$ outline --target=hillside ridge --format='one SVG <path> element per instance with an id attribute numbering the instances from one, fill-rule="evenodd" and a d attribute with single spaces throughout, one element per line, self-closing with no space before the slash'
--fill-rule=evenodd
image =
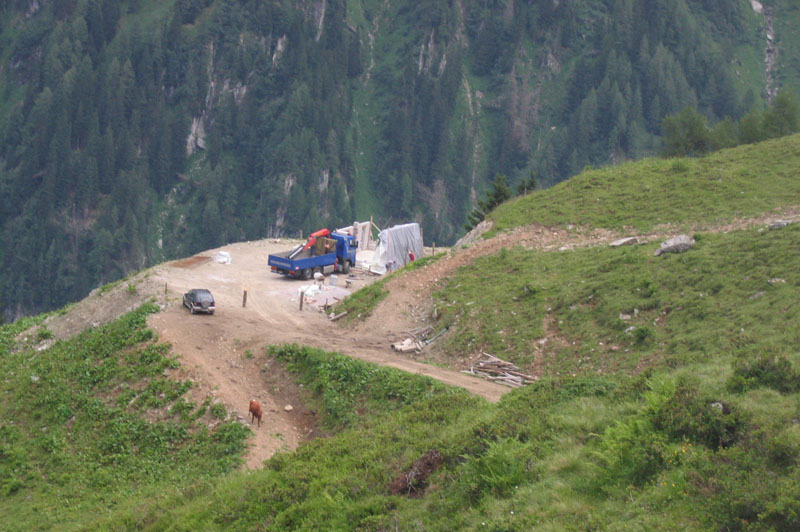
<path id="1" fill-rule="evenodd" d="M 162 341 L 170 343 L 181 361 L 182 369 L 174 378 L 190 378 L 196 383 L 192 393 L 196 400 L 211 395 L 242 421 L 246 421 L 249 398 L 256 397 L 265 405 L 266 426 L 256 430 L 245 464 L 256 469 L 279 449 L 291 450 L 315 434 L 313 414 L 303 406 L 301 390 L 276 364 L 251 356 L 272 344 L 295 343 L 338 352 L 377 364 L 423 375 L 462 388 L 493 402 L 512 389 L 457 372 L 474 364 L 482 352 L 464 353 L 455 359 L 431 343 L 421 355 L 402 356 L 390 349 L 391 342 L 402 339 L 408 330 L 425 325 L 434 325 L 432 293 L 441 288 L 452 273 L 480 257 L 517 246 L 549 252 L 561 252 L 595 246 L 604 246 L 622 237 L 637 236 L 641 242 L 655 242 L 682 232 L 730 232 L 769 224 L 778 220 L 800 222 L 800 204 L 749 218 L 742 218 L 719 224 L 707 223 L 676 226 L 667 223 L 645 234 L 575 227 L 551 228 L 531 224 L 452 249 L 434 263 L 391 277 L 386 284 L 389 294 L 369 316 L 354 325 L 340 326 L 330 323 L 320 311 L 298 311 L 296 293 L 300 284 L 270 274 L 263 265 L 268 251 L 288 247 L 292 241 L 267 241 L 245 242 L 206 251 L 189 259 L 157 265 L 105 290 L 97 290 L 87 298 L 48 318 L 42 325 L 54 333 L 54 339 L 44 342 L 39 349 L 58 339 L 66 339 L 90 326 L 100 326 L 147 300 L 156 299 L 163 311 L 151 316 L 149 323 Z M 220 307 L 214 317 L 190 316 L 181 305 L 181 292 L 197 286 L 212 287 Z M 220 249 L 232 254 L 234 269 L 210 260 Z M 241 286 L 249 287 L 248 308 L 240 307 Z M 535 377 L 545 377 L 540 368 L 534 368 Z M 364 287 L 366 277 L 353 283 Z"/>

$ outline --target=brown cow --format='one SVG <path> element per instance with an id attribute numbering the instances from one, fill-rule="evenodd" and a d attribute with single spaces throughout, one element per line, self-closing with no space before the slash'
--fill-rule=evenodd
<path id="1" fill-rule="evenodd" d="M 262 408 L 259 402 L 255 399 L 251 399 L 249 406 L 249 412 L 251 415 L 251 425 L 254 419 L 258 418 L 258 427 L 260 427 L 260 423 L 262 418 Z"/>

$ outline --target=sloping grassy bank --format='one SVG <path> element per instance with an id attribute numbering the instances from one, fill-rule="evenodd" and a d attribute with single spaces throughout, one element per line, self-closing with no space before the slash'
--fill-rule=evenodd
<path id="1" fill-rule="evenodd" d="M 308 348 L 281 346 L 264 355 L 280 358 L 304 385 L 312 405 L 323 414 L 329 435 L 272 458 L 263 471 L 230 471 L 240 457 L 246 427 L 224 422 L 213 432 L 193 420 L 207 409 L 181 401 L 185 383 L 163 379 L 163 371 L 175 363 L 143 324 L 148 306 L 111 325 L 41 351 L 14 347 L 13 332 L 29 326 L 33 344 L 48 338 L 35 320 L 0 329 L 2 382 L 0 440 L 0 515 L 9 529 L 294 530 L 800 530 L 800 370 L 800 275 L 796 267 L 800 226 L 781 229 L 698 235 L 696 247 L 683 254 L 652 257 L 657 244 L 549 253 L 510 248 L 459 270 L 437 297 L 441 318 L 452 332 L 440 339 L 456 352 L 486 350 L 540 373 L 543 379 L 492 404 L 424 378 Z M 786 148 L 784 160 L 775 152 L 762 158 L 763 170 L 747 162 L 753 185 L 734 171 L 703 180 L 699 171 L 690 190 L 664 200 L 678 205 L 652 208 L 648 219 L 635 218 L 649 196 L 638 197 L 632 173 L 620 187 L 634 187 L 602 209 L 593 193 L 603 190 L 615 199 L 618 193 L 599 180 L 588 187 L 578 209 L 569 198 L 550 198 L 551 223 L 652 226 L 661 207 L 671 222 L 710 221 L 795 204 L 797 169 L 783 165 L 797 155 L 795 137 L 764 144 L 766 151 Z M 678 176 L 683 165 L 708 164 L 710 159 L 666 162 Z"/>
<path id="2" fill-rule="evenodd" d="M 45 349 L 40 349 L 51 336 L 46 329 L 36 328 L 42 319 L 30 319 L 0 327 L 0 384 L 0 518 L 2 530 L 67 529 L 93 528 L 92 523 L 125 502 L 143 496 L 201 484 L 226 473 L 240 463 L 249 429 L 229 420 L 220 404 L 209 415 L 209 402 L 197 406 L 183 397 L 192 383 L 165 378 L 165 372 L 178 366 L 167 345 L 157 344 L 152 331 L 146 327 L 146 317 L 158 307 L 148 304 L 101 328 L 90 329 L 68 341 L 60 341 Z M 203 417 L 223 421 L 212 431 L 198 419 Z M 15 336 L 27 329 L 27 345 L 16 345 Z"/>
<path id="3" fill-rule="evenodd" d="M 326 419 L 331 435 L 272 458 L 263 471 L 233 474 L 191 493 L 141 501 L 135 510 L 115 512 L 105 524 L 113 529 L 130 522 L 155 529 L 314 530 L 797 530 L 800 526 L 800 334 L 794 324 L 800 322 L 800 280 L 796 266 L 800 226 L 775 230 L 750 230 L 724 234 L 698 234 L 696 247 L 684 254 L 653 257 L 657 242 L 629 248 L 599 248 L 547 253 L 517 248 L 486 257 L 458 271 L 437 297 L 441 318 L 452 332 L 441 340 L 456 352 L 487 350 L 542 374 L 538 383 L 511 392 L 495 405 L 422 379 L 312 349 L 285 346 L 271 352 L 292 367 Z M 590 172 L 587 190 L 541 202 L 550 219 L 529 219 L 546 224 L 573 223 L 612 227 L 630 225 L 644 229 L 662 222 L 709 222 L 797 204 L 796 168 L 783 164 L 796 156 L 797 137 L 767 143 L 761 169 L 747 159 L 751 180 L 733 165 L 715 175 L 713 160 L 647 161 L 667 172 L 659 185 L 669 196 L 649 210 L 644 207 L 662 196 L 642 189 L 649 179 L 630 173 L 619 192 Z M 698 164 L 706 165 L 687 183 L 679 177 Z M 727 165 L 747 151 L 727 151 Z M 591 194 L 601 190 L 609 196 L 604 204 Z M 680 191 L 669 197 L 670 182 Z"/>
<path id="4" fill-rule="evenodd" d="M 505 249 L 492 256 L 481 257 L 452 276 L 435 298 L 444 322 L 453 332 L 442 339 L 453 353 L 488 351 L 548 375 L 573 374 L 593 375 L 619 371 L 637 372 L 649 367 L 660 368 L 711 363 L 740 355 L 768 352 L 792 354 L 800 343 L 800 331 L 793 325 L 800 322 L 800 272 L 796 266 L 800 234 L 800 223 L 778 230 L 758 229 L 721 234 L 696 234 L 697 243 L 688 253 L 652 256 L 660 242 L 619 248 L 599 247 L 566 252 L 539 252 L 521 248 Z"/>
<path id="5" fill-rule="evenodd" d="M 649 159 L 584 172 L 553 187 L 508 201 L 487 216 L 495 225 L 487 236 L 515 227 L 535 223 L 551 226 L 576 225 L 595 228 L 632 228 L 645 232 L 660 224 L 711 223 L 759 215 L 773 209 L 800 204 L 800 180 L 797 175 L 800 164 L 800 134 L 759 143 L 720 151 L 701 158 Z"/>
<path id="6" fill-rule="evenodd" d="M 554 530 L 611 529 L 615 530 L 762 529 L 769 527 L 786 530 L 798 525 L 800 431 L 797 427 L 800 374 L 787 357 L 763 358 L 760 363 L 710 370 L 704 364 L 678 371 L 649 372 L 635 377 L 616 375 L 549 378 L 507 395 L 496 405 L 418 377 L 306 348 L 285 345 L 272 353 L 289 362 L 327 414 L 333 417 L 337 433 L 306 444 L 293 453 L 275 455 L 262 471 L 234 474 L 192 493 L 141 502 L 137 509 L 140 521 L 158 530 Z M 118 529 L 121 523 L 133 522 L 131 512 L 115 514 L 103 525 Z M 767 375 L 785 374 L 779 387 Z"/>
<path id="7" fill-rule="evenodd" d="M 151 385 L 172 362 L 167 356 L 131 370 L 157 350 L 143 324 L 145 308 L 100 331 L 90 331 L 74 344 L 58 344 L 45 351 L 4 351 L 3 449 L 0 464 L 23 483 L 1 495 L 2 516 L 12 516 L 10 529 L 46 528 L 136 530 L 699 530 L 795 530 L 800 524 L 800 364 L 796 329 L 800 280 L 793 263 L 800 237 L 800 228 L 793 226 L 774 231 L 744 231 L 723 235 L 702 235 L 695 248 L 681 255 L 651 256 L 656 244 L 620 249 L 602 248 L 556 253 L 508 250 L 456 273 L 442 317 L 501 357 L 525 361 L 526 351 L 508 342 L 495 345 L 480 335 L 500 326 L 526 345 L 554 326 L 564 342 L 544 363 L 546 377 L 492 404 L 425 378 L 304 347 L 282 345 L 264 354 L 282 360 L 308 391 L 308 402 L 323 415 L 329 435 L 272 458 L 261 471 L 228 471 L 242 449 L 236 434 L 197 428 L 180 432 L 182 415 L 194 418 L 198 409 L 171 407 L 172 433 L 159 426 L 170 421 L 128 422 L 133 431 L 116 433 L 120 416 L 155 411 L 146 405 L 178 395 L 182 383 Z M 97 394 L 85 414 L 70 402 L 90 392 Z M 120 376 L 148 375 L 136 387 Z M 493 324 L 495 309 L 501 309 L 508 322 Z M 60 430 L 62 445 L 45 439 Z M 47 332 L 31 328 L 31 338 L 47 337 Z M 30 408 L 41 394 L 47 404 Z M 82 426 L 82 445 L 73 443 Z M 113 378 L 94 383 L 107 372 Z"/>

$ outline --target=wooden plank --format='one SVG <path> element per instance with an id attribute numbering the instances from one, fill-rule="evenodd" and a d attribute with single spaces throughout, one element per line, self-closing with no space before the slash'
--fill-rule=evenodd
<path id="1" fill-rule="evenodd" d="M 341 313 L 337 314 L 330 317 L 330 321 L 336 321 L 344 316 L 348 314 L 348 311 L 344 311 Z"/>

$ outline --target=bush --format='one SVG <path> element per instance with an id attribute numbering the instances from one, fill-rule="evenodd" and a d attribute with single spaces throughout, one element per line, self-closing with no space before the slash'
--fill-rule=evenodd
<path id="1" fill-rule="evenodd" d="M 739 439 L 746 426 L 744 416 L 731 406 L 700 393 L 694 383 L 684 378 L 676 381 L 664 378 L 648 380 L 649 391 L 644 394 L 645 405 L 636 414 L 609 427 L 601 437 L 597 456 L 606 473 L 598 480 L 612 482 L 623 479 L 635 485 L 642 485 L 667 467 L 676 465 L 674 449 L 676 442 L 693 442 L 704 445 L 714 451 L 730 447 Z"/>
<path id="2" fill-rule="evenodd" d="M 38 341 L 42 341 L 47 340 L 54 338 L 54 334 L 50 330 L 45 327 L 41 327 L 38 331 L 36 337 Z"/>
<path id="3" fill-rule="evenodd" d="M 211 405 L 210 410 L 211 415 L 218 419 L 223 420 L 225 419 L 227 414 L 225 406 L 221 403 L 215 403 Z"/>
<path id="4" fill-rule="evenodd" d="M 616 424 L 606 430 L 600 442 L 600 449 L 597 455 L 606 473 L 600 478 L 601 484 L 618 480 L 624 479 L 634 485 L 642 485 L 660 472 L 667 463 L 668 442 L 664 435 L 655 430 L 650 421 L 637 415 Z"/>
<path id="5" fill-rule="evenodd" d="M 750 531 L 761 530 L 792 531 L 800 529 L 800 471 L 796 468 L 789 476 L 779 477 L 764 463 L 764 458 L 752 449 L 747 449 L 737 446 L 703 460 L 697 464 L 697 471 L 691 475 L 698 492 L 706 501 L 710 528 L 717 530 L 737 530 Z"/>
<path id="6" fill-rule="evenodd" d="M 663 403 L 656 409 L 651 410 L 651 418 L 655 429 L 663 431 L 673 438 L 686 440 L 705 445 L 714 450 L 728 447 L 737 441 L 746 424 L 744 416 L 733 406 L 700 393 L 695 385 L 686 379 L 680 379 L 671 398 Z"/>
<path id="7" fill-rule="evenodd" d="M 498 497 L 507 497 L 517 487 L 533 480 L 529 470 L 529 458 L 528 446 L 512 438 L 505 438 L 488 444 L 485 454 L 476 457 L 468 456 L 463 467 L 463 484 L 467 491 L 469 498 L 476 502 L 482 498 L 484 494 L 490 493 Z"/>
<path id="8" fill-rule="evenodd" d="M 768 387 L 783 393 L 792 393 L 800 391 L 800 373 L 784 354 L 760 353 L 754 358 L 741 357 L 734 365 L 734 372 L 728 383 L 728 388 L 735 392 L 742 392 L 761 387 Z"/>

